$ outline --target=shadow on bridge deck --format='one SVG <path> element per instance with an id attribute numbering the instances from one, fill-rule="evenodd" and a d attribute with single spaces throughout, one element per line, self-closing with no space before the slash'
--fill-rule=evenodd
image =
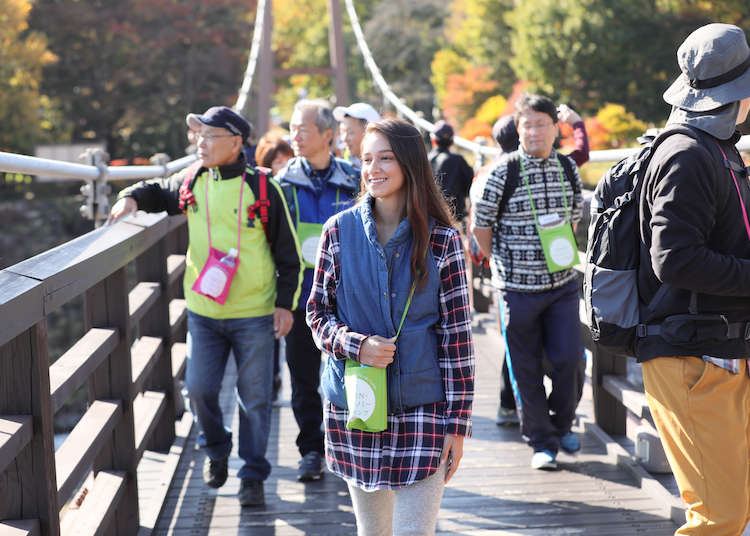
<path id="1" fill-rule="evenodd" d="M 475 342 L 477 350 L 476 389 L 473 438 L 465 442 L 464 457 L 458 472 L 445 491 L 437 529 L 438 534 L 550 535 L 555 534 L 622 535 L 645 534 L 652 536 L 671 535 L 676 527 L 663 507 L 638 486 L 627 471 L 614 463 L 597 436 L 581 428 L 583 449 L 577 456 L 559 455 L 560 471 L 538 472 L 529 468 L 531 452 L 522 441 L 517 428 L 499 428 L 494 424 L 498 395 L 499 359 L 502 349 L 495 327 L 495 317 L 492 313 L 475 315 Z M 298 454 L 295 444 L 297 429 L 290 406 L 287 375 L 280 397 L 280 405 L 274 409 L 268 456 L 274 468 L 266 485 L 266 507 L 241 509 L 236 497 L 240 482 L 235 475 L 241 464 L 236 455 L 236 444 L 230 460 L 230 478 L 220 490 L 209 489 L 203 484 L 201 474 L 204 457 L 195 444 L 196 426 L 188 437 L 178 469 L 153 534 L 186 536 L 214 535 L 323 535 L 356 534 L 355 521 L 346 487 L 342 480 L 328 472 L 321 482 L 306 484 L 296 482 Z M 237 421 L 232 389 L 225 380 L 221 402 L 236 431 Z M 590 390 L 588 385 L 578 413 L 583 420 L 593 415 Z"/>

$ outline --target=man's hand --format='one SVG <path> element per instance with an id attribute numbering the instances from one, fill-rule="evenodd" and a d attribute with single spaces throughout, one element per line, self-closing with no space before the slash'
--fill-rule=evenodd
<path id="1" fill-rule="evenodd" d="M 293 324 L 294 320 L 293 316 L 290 310 L 277 307 L 274 312 L 274 335 L 276 339 L 286 335 L 290 330 Z"/>
<path id="2" fill-rule="evenodd" d="M 384 368 L 393 361 L 393 357 L 396 349 L 395 337 L 387 339 L 377 335 L 374 335 L 367 338 L 361 346 L 359 350 L 359 362 L 362 364 L 379 368 Z"/>
<path id="3" fill-rule="evenodd" d="M 123 197 L 116 202 L 112 208 L 108 219 L 106 225 L 112 224 L 129 214 L 134 214 L 139 209 L 136 200 L 131 197 Z"/>
<path id="4" fill-rule="evenodd" d="M 451 435 L 450 434 L 445 436 L 443 449 L 441 456 L 441 464 L 448 462 L 448 469 L 445 478 L 445 482 L 448 482 L 456 471 L 458 467 L 463 454 L 463 436 Z"/>
<path id="5" fill-rule="evenodd" d="M 565 124 L 572 125 L 578 122 L 582 121 L 582 118 L 572 109 L 565 104 L 560 104 L 558 107 L 558 121 Z"/>
<path id="6" fill-rule="evenodd" d="M 477 227 L 472 224 L 470 230 L 476 241 L 481 251 L 486 258 L 491 258 L 492 254 L 492 227 Z"/>

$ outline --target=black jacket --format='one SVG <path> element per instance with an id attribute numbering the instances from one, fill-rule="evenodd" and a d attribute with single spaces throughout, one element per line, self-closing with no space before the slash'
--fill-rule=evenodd
<path id="1" fill-rule="evenodd" d="M 428 156 L 437 182 L 441 189 L 446 200 L 453 209 L 456 220 L 460 222 L 466 216 L 465 201 L 472 183 L 474 173 L 472 169 L 461 155 L 444 150 L 433 149 Z"/>
<path id="2" fill-rule="evenodd" d="M 295 232 L 290 220 L 285 213 L 285 200 L 279 189 L 268 185 L 267 192 L 270 205 L 268 212 L 267 237 L 277 272 L 277 291 L 276 306 L 293 311 L 299 304 L 293 302 L 300 284 L 301 263 L 296 244 Z M 171 215 L 182 213 L 179 207 L 180 190 L 186 171 L 184 170 L 165 179 L 156 179 L 140 182 L 121 191 L 117 198 L 129 196 L 135 198 L 139 209 L 148 212 L 158 212 L 165 211 Z M 233 164 L 219 167 L 220 178 L 231 179 L 241 175 L 247 163 L 241 153 L 240 159 Z M 251 188 L 256 199 L 260 199 L 259 188 L 260 173 L 247 174 L 247 183 Z M 195 177 L 200 176 L 207 169 L 202 167 L 195 172 Z"/>
<path id="3" fill-rule="evenodd" d="M 649 324 L 659 324 L 672 315 L 685 315 L 691 312 L 707 316 L 705 322 L 689 323 L 680 332 L 680 343 L 674 338 L 669 341 L 658 335 L 639 340 L 636 353 L 640 361 L 660 356 L 709 356 L 725 358 L 750 357 L 750 345 L 744 336 L 729 338 L 719 335 L 725 322 L 719 315 L 724 315 L 727 323 L 736 324 L 750 320 L 750 243 L 735 182 L 724 163 L 719 144 L 733 165 L 745 206 L 750 208 L 750 188 L 747 171 L 735 146 L 740 135 L 736 133 L 730 140 L 720 140 L 698 130 L 698 140 L 682 134 L 672 135 L 658 147 L 644 177 L 640 206 L 641 258 L 639 272 L 639 287 L 642 319 Z M 700 332 L 705 326 L 710 328 L 710 336 L 693 331 L 697 327 Z"/>

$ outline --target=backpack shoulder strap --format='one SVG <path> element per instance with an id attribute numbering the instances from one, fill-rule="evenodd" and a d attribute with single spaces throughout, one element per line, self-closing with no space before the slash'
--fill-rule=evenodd
<path id="1" fill-rule="evenodd" d="M 573 191 L 575 191 L 576 182 L 575 181 L 575 173 L 573 167 L 573 163 L 569 157 L 563 154 L 557 153 L 557 158 L 563 168 L 563 172 L 565 176 L 569 182 Z"/>
<path id="2" fill-rule="evenodd" d="M 182 183 L 179 189 L 179 207 L 183 212 L 187 212 L 188 208 L 197 205 L 192 191 L 197 177 L 197 173 L 201 167 L 201 161 L 197 160 L 190 165 L 186 170 Z"/>
<path id="3" fill-rule="evenodd" d="M 252 168 L 248 167 L 246 175 L 246 182 L 253 190 L 256 200 L 253 204 L 248 206 L 248 226 L 254 226 L 255 219 L 259 216 L 267 240 L 270 244 L 268 229 L 269 214 L 268 210 L 270 203 L 268 196 L 268 169 L 261 167 Z M 251 179 L 256 175 L 258 176 L 257 187 L 257 192 Z"/>
<path id="4" fill-rule="evenodd" d="M 508 156 L 506 160 L 507 165 L 506 172 L 506 177 L 504 185 L 502 197 L 498 206 L 497 220 L 498 218 L 498 221 L 506 209 L 510 199 L 520 182 L 520 153 L 517 150 Z"/>

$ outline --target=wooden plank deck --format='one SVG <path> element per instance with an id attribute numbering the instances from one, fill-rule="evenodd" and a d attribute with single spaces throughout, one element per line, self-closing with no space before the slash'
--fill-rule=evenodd
<path id="1" fill-rule="evenodd" d="M 542 472 L 529 469 L 531 450 L 522 442 L 518 428 L 498 428 L 494 422 L 498 399 L 499 357 L 503 352 L 497 333 L 494 312 L 475 315 L 474 330 L 477 353 L 476 391 L 473 438 L 466 441 L 464 457 L 459 470 L 445 491 L 437 528 L 437 534 L 558 535 L 581 534 L 603 536 L 646 534 L 653 536 L 671 535 L 676 528 L 665 509 L 637 485 L 630 473 L 614 463 L 597 437 L 579 425 L 576 430 L 582 434 L 582 452 L 575 456 L 559 455 L 560 471 Z M 288 376 L 285 376 L 279 404 L 274 410 L 268 457 L 274 469 L 265 485 L 267 505 L 262 508 L 241 508 L 235 498 L 240 484 L 235 475 L 241 464 L 236 454 L 236 444 L 230 460 L 230 478 L 220 490 L 210 489 L 203 484 L 201 474 L 204 457 L 195 445 L 196 426 L 184 442 L 185 450 L 153 533 L 159 535 L 196 536 L 205 535 L 323 535 L 356 534 L 355 521 L 346 487 L 341 479 L 329 473 L 320 482 L 304 484 L 295 481 L 299 456 L 294 442 L 297 430 L 289 402 Z M 222 405 L 236 432 L 237 416 L 228 373 L 222 393 Z M 588 385 L 578 413 L 583 420 L 593 415 Z"/>

